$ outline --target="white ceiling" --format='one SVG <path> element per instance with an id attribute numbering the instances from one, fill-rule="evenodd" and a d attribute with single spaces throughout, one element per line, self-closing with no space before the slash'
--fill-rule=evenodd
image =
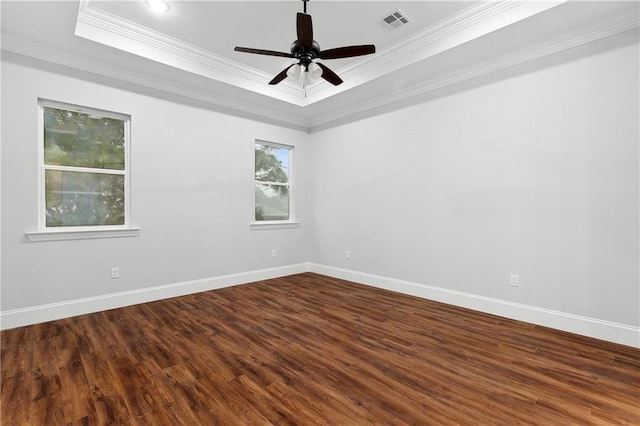
<path id="1" fill-rule="evenodd" d="M 170 12 L 158 15 L 148 8 L 144 0 L 112 1 L 12 1 L 2 0 L 2 48 L 5 56 L 31 57 L 144 89 L 160 90 L 170 95 L 194 100 L 224 110 L 309 130 L 319 129 L 362 116 L 451 85 L 589 42 L 638 27 L 639 2 L 633 1 L 510 0 L 506 1 L 356 1 L 312 0 L 306 5 L 313 18 L 314 37 L 323 49 L 360 44 L 375 44 L 377 51 L 372 55 L 323 62 L 345 80 L 336 88 L 323 80 L 306 87 L 288 79 L 276 86 L 266 84 L 272 77 L 294 61 L 287 58 L 253 55 L 233 51 L 235 45 L 288 52 L 291 42 L 296 39 L 295 17 L 304 5 L 300 0 L 272 1 L 199 1 L 172 0 Z M 381 19 L 398 8 L 411 19 L 410 23 L 394 30 L 385 29 Z"/>

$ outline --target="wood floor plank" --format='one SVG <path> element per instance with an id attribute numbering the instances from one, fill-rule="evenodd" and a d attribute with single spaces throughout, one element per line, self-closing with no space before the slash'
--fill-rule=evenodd
<path id="1" fill-rule="evenodd" d="M 61 360 L 62 365 L 59 369 L 61 383 L 63 407 L 65 421 L 70 424 L 81 424 L 85 423 L 94 424 L 98 424 L 98 420 L 95 407 L 95 403 L 92 396 L 92 391 L 84 370 L 81 357 L 80 345 L 78 346 L 71 346 L 67 349 L 62 351 Z"/>
<path id="2" fill-rule="evenodd" d="M 93 401 L 96 410 L 96 414 L 101 424 L 136 424 L 135 420 L 131 415 L 124 401 L 125 397 L 122 395 L 117 386 L 116 381 L 110 369 L 109 364 L 112 360 L 110 357 L 103 357 L 103 354 L 110 354 L 106 349 L 103 353 L 92 353 L 82 354 L 82 361 L 88 380 L 91 385 L 91 389 Z"/>
<path id="3" fill-rule="evenodd" d="M 30 377 L 23 377 L 28 375 L 24 373 L 20 375 L 13 375 L 2 380 L 0 388 L 1 395 L 0 399 L 1 419 L 0 424 L 19 425 L 28 425 L 30 419 L 34 413 L 34 408 L 31 404 L 32 397 L 31 382 Z"/>
<path id="4" fill-rule="evenodd" d="M 640 425 L 640 350 L 318 275 L 306 273 L 0 332 L 0 424 L 14 425 L 122 424 L 145 425 L 480 425 L 488 424 L 593 425 L 617 424 Z"/>

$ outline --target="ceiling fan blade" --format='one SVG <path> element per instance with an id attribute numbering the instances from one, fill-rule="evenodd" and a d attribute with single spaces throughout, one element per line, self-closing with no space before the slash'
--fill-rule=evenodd
<path id="1" fill-rule="evenodd" d="M 343 80 L 336 74 L 330 69 L 324 65 L 320 63 L 316 63 L 322 70 L 322 78 L 329 82 L 330 83 L 336 86 L 342 84 Z"/>
<path id="2" fill-rule="evenodd" d="M 294 58 L 293 54 L 288 53 L 269 50 L 258 49 L 242 47 L 235 47 L 234 50 L 240 52 L 272 56 L 285 57 L 290 58 Z"/>
<path id="3" fill-rule="evenodd" d="M 352 57 L 366 55 L 370 54 L 375 53 L 375 45 L 357 45 L 355 46 L 350 46 L 342 47 L 321 51 L 317 57 L 320 59 L 336 59 Z"/>
<path id="4" fill-rule="evenodd" d="M 313 43 L 313 34 L 312 19 L 310 15 L 303 13 L 297 13 L 297 34 L 298 40 L 303 48 L 307 50 L 311 50 Z"/>
<path id="5" fill-rule="evenodd" d="M 273 78 L 268 84 L 271 85 L 275 85 L 279 83 L 284 80 L 287 76 L 287 71 L 292 67 L 298 64 L 292 64 L 286 68 Z"/>

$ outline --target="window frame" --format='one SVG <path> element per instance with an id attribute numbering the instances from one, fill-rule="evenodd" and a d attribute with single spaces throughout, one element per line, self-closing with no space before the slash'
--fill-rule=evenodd
<path id="1" fill-rule="evenodd" d="M 131 169 L 130 156 L 131 122 L 131 116 L 126 114 L 52 100 L 38 98 L 38 192 L 38 232 L 27 232 L 27 237 L 32 241 L 40 241 L 78 239 L 119 237 L 137 236 L 139 229 L 131 226 L 131 180 L 130 173 Z M 124 127 L 124 170 L 70 166 L 50 165 L 45 164 L 44 133 L 44 108 L 52 108 L 86 114 L 92 114 L 123 121 Z M 46 170 L 52 170 L 85 173 L 94 173 L 114 175 L 122 175 L 124 179 L 124 223 L 116 225 L 57 226 L 47 226 L 46 219 Z"/>
<path id="2" fill-rule="evenodd" d="M 253 220 L 250 226 L 252 230 L 269 229 L 280 229 L 295 228 L 299 227 L 299 223 L 295 220 L 295 163 L 295 146 L 286 144 L 273 142 L 261 139 L 255 139 L 253 146 L 254 150 L 253 159 L 253 187 L 254 191 L 253 214 Z M 276 220 L 256 220 L 255 215 L 256 206 L 255 193 L 257 184 L 262 184 L 284 186 L 288 187 L 288 203 L 289 215 L 288 219 Z M 270 146 L 275 148 L 286 149 L 288 152 L 288 177 L 286 185 L 280 182 L 260 181 L 255 179 L 256 165 L 256 145 Z"/>

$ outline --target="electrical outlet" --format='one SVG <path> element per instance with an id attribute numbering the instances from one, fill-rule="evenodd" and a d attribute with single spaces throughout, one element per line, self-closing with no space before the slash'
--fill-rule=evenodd
<path id="1" fill-rule="evenodd" d="M 112 267 L 111 270 L 111 279 L 116 279 L 120 277 L 120 272 L 119 267 Z"/>
<path id="2" fill-rule="evenodd" d="M 351 255 L 349 250 L 346 250 L 345 253 L 345 259 L 349 260 L 351 259 Z"/>
<path id="3" fill-rule="evenodd" d="M 519 279 L 519 275 L 515 274 L 511 274 L 510 277 L 510 286 L 514 287 L 518 287 L 520 286 Z"/>
<path id="4" fill-rule="evenodd" d="M 276 258 L 277 257 L 277 253 L 275 249 L 271 251 L 271 256 L 272 258 Z"/>

